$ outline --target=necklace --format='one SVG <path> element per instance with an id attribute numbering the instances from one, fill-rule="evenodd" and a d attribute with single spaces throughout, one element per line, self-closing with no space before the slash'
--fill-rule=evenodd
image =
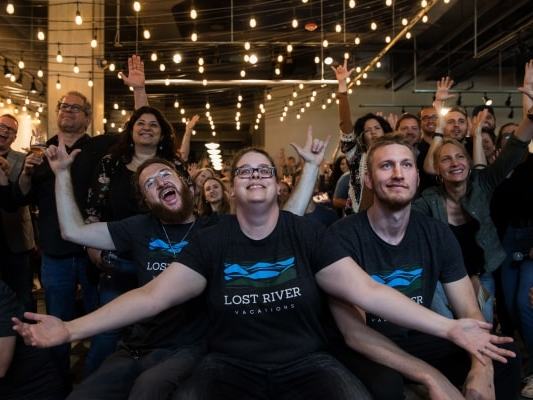
<path id="1" fill-rule="evenodd" d="M 167 232 L 162 222 L 160 220 L 160 224 L 167 241 L 169 248 L 172 253 L 174 258 L 176 258 L 176 252 L 173 247 Z M 184 236 L 178 241 L 174 243 L 180 243 L 184 241 L 187 237 L 191 231 L 194 225 L 195 225 L 196 219 L 190 224 L 190 225 Z"/>

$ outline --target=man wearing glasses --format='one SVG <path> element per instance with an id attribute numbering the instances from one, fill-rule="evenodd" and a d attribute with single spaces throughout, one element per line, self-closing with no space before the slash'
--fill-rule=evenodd
<path id="1" fill-rule="evenodd" d="M 32 294 L 32 271 L 30 263 L 30 251 L 35 247 L 31 218 L 28 207 L 23 205 L 12 212 L 0 211 L 0 251 L 3 256 L 3 260 L 0 266 L 0 277 L 16 294 L 19 301 L 26 309 L 35 310 Z M 11 146 L 16 138 L 18 129 L 18 120 L 10 114 L 5 114 L 0 117 L 0 162 L 9 181 L 16 182 L 24 164 L 25 154 L 12 149 Z"/>
<path id="2" fill-rule="evenodd" d="M 54 191 L 55 177 L 42 153 L 32 153 L 27 156 L 19 178 L 17 191 L 21 201 L 33 203 L 39 208 L 38 226 L 42 256 L 42 276 L 47 312 L 52 315 L 69 320 L 75 318 L 75 302 L 77 285 L 81 284 L 83 295 L 83 304 L 86 312 L 94 310 L 98 305 L 96 278 L 92 282 L 87 276 L 87 269 L 90 262 L 83 247 L 62 239 L 58 223 Z M 72 166 L 72 171 L 75 199 L 80 209 L 84 209 L 88 188 L 91 183 L 94 169 L 114 138 L 107 135 L 91 137 L 86 133 L 91 121 L 91 105 L 85 96 L 78 92 L 67 92 L 56 105 L 58 133 L 47 141 L 46 146 L 58 145 L 60 139 L 64 141 L 68 153 L 76 149 L 83 150 Z M 53 356 L 63 374 L 67 375 L 69 370 L 69 346 L 59 346 L 53 349 Z"/>

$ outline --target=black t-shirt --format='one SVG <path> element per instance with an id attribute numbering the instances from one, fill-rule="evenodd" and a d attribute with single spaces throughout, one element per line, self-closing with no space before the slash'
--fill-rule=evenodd
<path id="1" fill-rule="evenodd" d="M 466 276 L 460 248 L 449 228 L 441 222 L 412 210 L 404 237 L 398 245 L 391 245 L 382 240 L 371 228 L 366 211 L 346 217 L 333 225 L 328 232 L 327 241 L 338 242 L 348 256 L 352 257 L 375 281 L 396 289 L 419 304 L 429 308 L 431 304 L 437 281 L 444 283 L 454 282 Z M 409 331 L 372 314 L 367 314 L 367 324 L 375 329 L 396 341 L 408 337 Z"/>
<path id="2" fill-rule="evenodd" d="M 5 400 L 36 399 L 47 399 L 56 396 L 60 397 L 65 391 L 65 386 L 51 359 L 49 349 L 39 349 L 25 345 L 22 339 L 13 331 L 11 318 L 15 316 L 22 318 L 23 311 L 21 306 L 17 301 L 15 295 L 4 282 L 0 280 L 0 337 L 8 337 L 17 336 L 15 350 L 12 361 L 5 377 L 0 378 L 0 399 Z"/>
<path id="3" fill-rule="evenodd" d="M 422 139 L 417 146 L 418 151 L 417 162 L 417 167 L 420 179 L 420 181 L 417 193 L 419 194 L 429 187 L 438 185 L 436 175 L 432 175 L 425 172 L 423 167 L 425 159 L 429 150 L 430 145 L 426 141 Z"/>
<path id="4" fill-rule="evenodd" d="M 178 255 L 189 243 L 190 239 L 195 231 L 213 222 L 212 220 L 200 219 L 193 223 L 186 224 L 162 225 L 159 220 L 148 214 L 134 216 L 123 220 L 108 223 L 109 230 L 117 251 L 130 253 L 138 269 L 137 277 L 140 285 L 144 285 L 165 270 L 168 265 L 175 260 Z M 207 322 L 204 297 L 200 296 L 184 303 L 170 308 L 153 317 L 147 319 L 134 325 L 129 333 L 122 339 L 125 346 L 138 349 L 149 349 L 169 347 L 176 347 L 196 343 L 204 338 L 207 330 Z"/>
<path id="5" fill-rule="evenodd" d="M 319 251 L 323 228 L 312 221 L 281 211 L 276 226 L 271 234 L 260 240 L 252 240 L 242 232 L 235 216 L 229 215 L 221 216 L 219 224 L 201 231 L 178 257 L 178 261 L 204 276 L 208 282 L 206 292 L 210 324 L 209 337 L 210 351 L 261 364 L 278 364 L 292 361 L 308 353 L 324 349 L 327 340 L 321 321 L 327 314 L 327 304 L 316 283 L 314 275 L 333 261 L 332 255 Z"/>

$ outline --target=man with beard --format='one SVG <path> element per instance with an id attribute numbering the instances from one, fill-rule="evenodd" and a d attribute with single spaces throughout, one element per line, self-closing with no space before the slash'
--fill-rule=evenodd
<path id="1" fill-rule="evenodd" d="M 63 239 L 82 245 L 94 245 L 94 238 L 98 238 L 98 248 L 130 253 L 138 268 L 137 276 L 139 285 L 145 285 L 165 270 L 187 244 L 191 236 L 204 222 L 196 220 L 193 214 L 193 199 L 191 190 L 172 164 L 163 159 L 150 159 L 140 165 L 134 177 L 140 195 L 150 212 L 113 222 L 85 224 L 81 214 L 75 204 L 70 169 L 54 169 L 56 176 L 55 190 Z M 151 399 L 166 398 L 173 392 L 179 383 L 189 375 L 192 368 L 204 352 L 203 339 L 206 333 L 206 321 L 202 298 L 198 297 L 133 325 L 123 337 L 116 352 L 104 361 L 102 365 L 71 393 L 69 399 L 138 399 Z M 52 155 L 59 150 L 56 146 L 46 150 Z M 60 139 L 58 148 L 65 153 L 64 143 Z M 76 157 L 80 150 L 71 151 L 71 156 Z"/>
<path id="2" fill-rule="evenodd" d="M 483 319 L 463 263 L 459 245 L 448 228 L 436 220 L 411 210 L 411 202 L 416 193 L 419 180 L 412 147 L 399 136 L 384 137 L 375 142 L 368 153 L 368 171 L 365 177 L 365 183 L 374 193 L 373 205 L 365 212 L 350 216 L 334 224 L 331 229 L 333 240 L 338 241 L 345 252 L 366 269 L 367 273 L 375 280 L 398 290 L 420 305 L 430 307 L 438 280 L 442 283 L 457 318 Z M 467 397 L 477 395 L 484 399 L 503 399 L 518 391 L 519 383 L 519 363 L 511 362 L 505 370 L 500 363 L 494 366 L 489 361 L 485 366 L 473 358 L 468 371 L 468 354 L 449 342 L 414 331 L 402 328 L 378 316 L 369 313 L 365 316 L 367 324 L 391 339 L 403 349 L 437 368 L 458 387 L 464 386 Z M 371 364 L 351 363 L 347 362 L 369 388 L 376 399 L 403 399 L 403 380 L 397 373 Z"/>

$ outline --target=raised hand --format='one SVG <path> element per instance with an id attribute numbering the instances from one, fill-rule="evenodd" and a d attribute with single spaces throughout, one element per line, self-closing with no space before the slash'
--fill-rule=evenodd
<path id="1" fill-rule="evenodd" d="M 395 130 L 399 119 L 399 117 L 397 114 L 393 113 L 389 113 L 386 119 L 387 121 L 390 125 L 393 130 Z"/>
<path id="2" fill-rule="evenodd" d="M 354 69 L 353 68 L 349 70 L 348 71 L 347 65 L 347 61 L 348 60 L 344 59 L 343 65 L 331 66 L 331 68 L 335 73 L 335 75 L 339 85 L 339 92 L 345 92 L 347 89 L 347 85 L 346 80 L 352 73 Z"/>
<path id="3" fill-rule="evenodd" d="M 70 341 L 70 333 L 67 328 L 65 322 L 53 316 L 26 312 L 23 316 L 28 320 L 35 321 L 35 324 L 31 324 L 20 321 L 18 318 L 12 318 L 13 328 L 17 333 L 23 337 L 25 344 L 42 348 L 56 346 Z"/>
<path id="4" fill-rule="evenodd" d="M 46 149 L 45 154 L 48 160 L 50 167 L 55 174 L 65 170 L 69 169 L 75 158 L 81 151 L 80 149 L 75 149 L 68 155 L 64 142 L 61 138 L 57 147 L 53 145 L 50 146 Z"/>
<path id="5" fill-rule="evenodd" d="M 530 60 L 525 66 L 523 85 L 524 89 L 525 88 L 533 89 L 533 60 Z"/>
<path id="6" fill-rule="evenodd" d="M 492 325 L 488 323 L 472 319 L 463 318 L 458 320 L 453 320 L 453 326 L 448 333 L 448 339 L 452 341 L 457 345 L 466 350 L 473 355 L 484 365 L 486 364 L 485 356 L 503 363 L 507 362 L 506 357 L 513 357 L 517 356 L 511 351 L 495 346 L 498 344 L 508 343 L 514 340 L 508 337 L 501 337 L 491 334 L 489 330 Z"/>
<path id="7" fill-rule="evenodd" d="M 187 131 L 192 131 L 196 124 L 200 118 L 200 116 L 196 114 L 191 119 L 187 121 L 186 128 Z"/>
<path id="8" fill-rule="evenodd" d="M 303 147 L 301 147 L 295 143 L 290 143 L 290 144 L 304 161 L 311 164 L 318 166 L 322 163 L 324 157 L 325 151 L 328 145 L 331 136 L 329 134 L 325 142 L 317 138 L 313 138 L 312 133 L 312 128 L 310 125 L 308 128 L 306 142 Z"/>
<path id="9" fill-rule="evenodd" d="M 139 55 L 134 55 L 128 58 L 128 75 L 125 75 L 124 72 L 121 73 L 123 81 L 125 85 L 133 87 L 135 89 L 141 89 L 145 87 L 145 79 L 144 64 Z"/>
<path id="10" fill-rule="evenodd" d="M 435 96 L 435 100 L 440 102 L 444 102 L 449 99 L 455 97 L 455 95 L 454 94 L 450 94 L 449 91 L 454 84 L 454 82 L 450 77 L 447 76 L 442 78 L 441 77 L 440 81 L 437 81 L 437 90 Z"/>
<path id="11" fill-rule="evenodd" d="M 481 134 L 481 130 L 485 121 L 486 121 L 489 111 L 487 108 L 485 108 L 472 118 L 471 127 L 471 132 L 472 136 L 477 136 L 475 135 Z"/>

